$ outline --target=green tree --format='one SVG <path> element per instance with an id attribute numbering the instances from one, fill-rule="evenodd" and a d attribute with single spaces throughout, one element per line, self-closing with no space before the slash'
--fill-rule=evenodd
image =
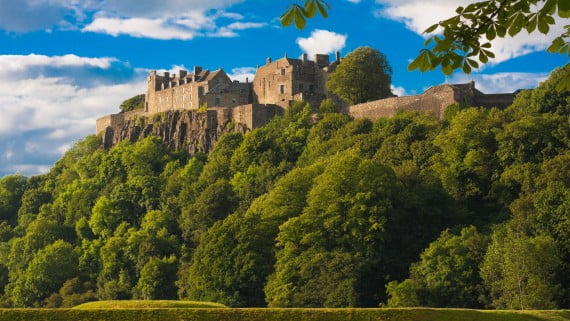
<path id="1" fill-rule="evenodd" d="M 458 307 L 473 308 L 480 308 L 479 296 L 483 294 L 482 281 L 479 275 L 479 266 L 482 262 L 487 248 L 488 241 L 486 237 L 477 232 L 476 227 L 462 228 L 460 235 L 454 235 L 449 230 L 445 230 L 436 241 L 432 242 L 429 246 L 421 255 L 421 260 L 410 267 L 410 278 L 400 282 L 391 282 L 387 287 L 387 292 L 390 297 L 387 305 L 391 307 L 404 306 Z"/>
<path id="2" fill-rule="evenodd" d="M 390 87 L 392 70 L 384 54 L 375 49 L 368 47 L 359 47 L 354 51 L 347 55 L 330 75 L 326 85 L 328 90 L 336 94 L 350 104 L 356 104 L 392 96 L 391 88 Z"/>
<path id="3" fill-rule="evenodd" d="M 139 94 L 141 95 L 137 95 L 125 100 L 121 103 L 120 108 L 122 112 L 125 112 L 138 109 L 143 109 L 145 106 L 145 94 Z"/>
<path id="4" fill-rule="evenodd" d="M 26 189 L 27 182 L 27 178 L 21 175 L 17 174 L 15 175 L 11 175 L 0 178 L 0 220 L 4 220 L 9 222 L 12 224 L 16 224 L 18 211 L 22 201 L 22 197 Z"/>
<path id="5" fill-rule="evenodd" d="M 509 226 L 499 226 L 493 234 L 491 243 L 481 266 L 481 274 L 485 286 L 489 292 L 489 304 L 494 307 L 500 309 L 553 309 L 558 307 L 557 301 L 560 295 L 560 286 L 555 279 L 555 273 L 561 263 L 556 244 L 550 236 L 538 236 L 530 237 L 512 230 Z"/>
<path id="6" fill-rule="evenodd" d="M 39 251 L 30 263 L 22 277 L 16 283 L 12 296 L 15 306 L 22 307 L 28 307 L 33 305 L 39 301 L 46 298 L 53 293 L 59 290 L 65 281 L 74 277 L 77 275 L 77 255 L 74 251 L 72 245 L 63 241 L 59 240 Z"/>
<path id="7" fill-rule="evenodd" d="M 194 254 L 192 265 L 182 273 L 179 283 L 182 298 L 196 299 L 220 302 L 232 306 L 265 306 L 263 289 L 268 275 L 272 272 L 275 261 L 275 239 L 279 231 L 279 226 L 289 218 L 299 215 L 306 205 L 307 194 L 313 183 L 313 179 L 322 172 L 324 164 L 316 164 L 312 166 L 294 169 L 278 181 L 270 192 L 256 199 L 245 214 L 235 213 L 217 223 L 205 233 Z"/>
<path id="8" fill-rule="evenodd" d="M 265 289 L 267 302 L 271 306 L 281 307 L 304 306 L 321 307 L 326 305 L 337 306 L 366 306 L 377 304 L 375 297 L 379 287 L 383 287 L 384 278 L 379 263 L 383 257 L 385 237 L 386 237 L 385 225 L 391 212 L 396 191 L 395 178 L 393 171 L 377 162 L 363 159 L 355 150 L 350 150 L 332 157 L 327 163 L 325 171 L 315 180 L 315 184 L 309 193 L 307 205 L 300 216 L 289 219 L 282 227 L 278 237 L 279 247 L 274 273 L 270 276 Z M 320 261 L 310 261 L 319 253 L 323 253 L 324 257 L 334 258 L 335 264 L 348 264 L 347 268 L 330 278 L 326 275 L 334 270 L 332 266 L 319 268 Z M 329 284 L 332 279 L 342 283 L 345 297 Z"/>
<path id="9" fill-rule="evenodd" d="M 178 268 L 176 257 L 172 256 L 167 258 L 158 259 L 154 257 L 150 259 L 140 272 L 140 277 L 134 289 L 134 298 L 146 300 L 167 299 L 177 299 L 177 290 L 175 283 L 177 277 L 176 273 Z"/>

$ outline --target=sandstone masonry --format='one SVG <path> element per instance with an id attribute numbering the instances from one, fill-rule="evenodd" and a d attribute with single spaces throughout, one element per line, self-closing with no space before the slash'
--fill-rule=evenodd
<path id="1" fill-rule="evenodd" d="M 159 136 L 175 149 L 186 149 L 191 153 L 198 151 L 207 151 L 222 133 L 229 130 L 246 131 L 263 126 L 272 118 L 283 113 L 293 101 L 305 101 L 317 107 L 324 98 L 332 98 L 336 101 L 341 101 L 334 94 L 328 93 L 325 86 L 328 76 L 342 61 L 338 51 L 335 62 L 330 63 L 328 55 L 317 54 L 311 62 L 305 53 L 300 59 L 284 57 L 275 61 L 268 57 L 265 65 L 258 67 L 252 83 L 247 78 L 245 83 L 231 80 L 222 68 L 212 72 L 196 66 L 191 73 L 181 69 L 177 75 L 172 75 L 167 72 L 159 76 L 156 71 L 150 71 L 144 109 L 108 115 L 96 120 L 96 133 L 102 135 L 105 147 L 110 147 L 123 140 L 135 141 L 152 134 Z M 453 104 L 468 106 L 497 107 L 504 108 L 511 104 L 515 94 L 485 94 L 476 89 L 474 82 L 464 84 L 445 84 L 433 87 L 418 95 L 413 96 L 393 97 L 350 106 L 342 105 L 343 112 L 355 118 L 364 118 L 375 119 L 394 116 L 399 110 L 406 110 L 430 112 L 442 119 L 446 108 Z M 157 119 L 167 118 L 166 122 L 155 121 L 156 115 L 164 115 Z"/>

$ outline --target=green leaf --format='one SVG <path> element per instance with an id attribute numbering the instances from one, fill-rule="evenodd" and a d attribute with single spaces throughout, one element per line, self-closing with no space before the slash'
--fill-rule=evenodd
<path id="1" fill-rule="evenodd" d="M 496 28 L 497 35 L 502 38 L 505 37 L 506 33 L 506 29 L 505 26 L 501 25 L 497 25 Z"/>
<path id="2" fill-rule="evenodd" d="M 535 13 L 529 20 L 526 25 L 525 28 L 529 34 L 533 32 L 536 29 L 538 21 L 538 17 Z"/>
<path id="3" fill-rule="evenodd" d="M 442 66 L 442 70 L 445 75 L 447 76 L 451 75 L 452 71 L 453 73 L 453 68 L 451 64 L 447 64 L 449 65 Z"/>
<path id="4" fill-rule="evenodd" d="M 303 29 L 305 27 L 306 23 L 305 17 L 303 13 L 298 11 L 295 14 L 295 19 L 294 17 L 295 22 L 295 26 L 299 29 Z"/>
<path id="5" fill-rule="evenodd" d="M 281 17 L 281 23 L 283 26 L 287 26 L 291 25 L 293 21 L 294 15 L 295 14 L 293 8 L 289 8 Z"/>
<path id="6" fill-rule="evenodd" d="M 479 47 L 484 48 L 491 48 L 491 44 L 492 43 L 488 42 L 483 44 Z"/>
<path id="7" fill-rule="evenodd" d="M 513 37 L 521 31 L 523 27 L 524 23 L 524 21 L 523 14 L 519 13 L 518 13 L 512 22 L 512 23 L 509 29 L 508 30 L 509 35 L 512 37 Z"/>
<path id="8" fill-rule="evenodd" d="M 554 39 L 551 45 L 547 48 L 547 52 L 551 53 L 555 53 L 559 51 L 562 46 L 564 46 L 565 43 L 562 37 L 558 37 Z"/>
<path id="9" fill-rule="evenodd" d="M 331 7 L 325 2 L 321 0 L 318 0 L 316 3 L 318 9 L 321 15 L 325 18 L 329 17 L 328 16 L 327 8 Z"/>
<path id="10" fill-rule="evenodd" d="M 570 91 L 570 72 L 567 72 L 566 74 L 559 82 L 556 86 L 556 90 L 559 92 L 561 92 Z"/>
<path id="11" fill-rule="evenodd" d="M 482 50 L 482 52 L 484 52 L 487 57 L 491 58 L 495 58 L 495 54 L 491 51 L 487 50 Z"/>
<path id="12" fill-rule="evenodd" d="M 496 32 L 494 27 L 492 26 L 490 26 L 486 33 L 486 38 L 490 41 L 496 38 Z"/>
<path id="13" fill-rule="evenodd" d="M 570 1 L 566 0 L 558 0 L 558 10 L 561 11 L 570 11 Z"/>
<path id="14" fill-rule="evenodd" d="M 463 12 L 464 8 L 460 6 L 460 8 L 459 6 L 456 10 L 456 13 L 461 14 Z"/>
<path id="15" fill-rule="evenodd" d="M 481 51 L 479 55 L 479 59 L 482 63 L 486 63 L 488 62 L 488 58 L 484 53 L 484 51 Z"/>
<path id="16" fill-rule="evenodd" d="M 541 17 L 543 17 L 544 16 L 539 16 L 538 19 L 538 28 L 539 32 L 544 33 L 542 34 L 547 34 L 549 30 L 549 26 L 545 19 Z"/>
<path id="17" fill-rule="evenodd" d="M 471 71 L 472 70 L 469 64 L 470 63 L 465 62 L 463 65 L 462 69 L 464 73 L 469 74 Z"/>
<path id="18" fill-rule="evenodd" d="M 438 24 L 434 24 L 424 31 L 424 33 L 431 33 L 440 25 Z"/>
<path id="19" fill-rule="evenodd" d="M 479 66 L 478 62 L 475 60 L 471 59 L 467 59 L 467 61 L 471 67 L 476 68 L 480 67 Z"/>
<path id="20" fill-rule="evenodd" d="M 564 18 L 570 18 L 570 10 L 564 11 L 566 10 L 558 10 L 558 13 L 559 17 Z"/>
<path id="21" fill-rule="evenodd" d="M 306 16 L 308 18 L 313 18 L 315 15 L 317 11 L 317 7 L 315 1 L 316 0 L 306 0 L 304 8 L 305 8 Z"/>
<path id="22" fill-rule="evenodd" d="M 543 7 L 542 6 L 541 12 L 543 12 L 549 14 L 554 14 L 554 13 L 556 9 L 556 0 L 547 0 Z"/>

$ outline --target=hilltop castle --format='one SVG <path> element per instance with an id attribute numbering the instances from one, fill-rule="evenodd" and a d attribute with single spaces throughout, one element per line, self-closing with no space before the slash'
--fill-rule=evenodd
<path id="1" fill-rule="evenodd" d="M 328 55 L 318 54 L 310 61 L 306 53 L 299 59 L 284 57 L 275 61 L 268 57 L 265 65 L 258 67 L 251 83 L 247 78 L 245 83 L 234 81 L 221 69 L 212 71 L 196 66 L 191 73 L 181 69 L 176 76 L 166 72 L 159 76 L 156 71 L 150 71 L 144 109 L 109 115 L 97 119 L 96 132 L 104 136 L 106 142 L 113 142 L 124 139 L 125 134 L 118 133 L 125 123 L 142 116 L 151 116 L 159 113 L 173 111 L 198 111 L 205 112 L 204 120 L 207 124 L 205 128 L 222 127 L 230 121 L 247 131 L 264 125 L 272 118 L 283 113 L 293 101 L 305 101 L 316 107 L 324 98 L 333 98 L 340 102 L 339 98 L 328 92 L 325 86 L 328 76 L 343 61 L 337 51 L 335 61 L 330 62 Z M 446 108 L 452 104 L 503 108 L 511 104 L 515 94 L 485 94 L 476 89 L 474 82 L 465 84 L 446 84 L 432 87 L 420 95 L 388 98 L 351 106 L 341 105 L 343 112 L 357 118 L 367 118 L 374 119 L 393 116 L 398 110 L 407 110 L 431 112 L 442 120 Z"/>

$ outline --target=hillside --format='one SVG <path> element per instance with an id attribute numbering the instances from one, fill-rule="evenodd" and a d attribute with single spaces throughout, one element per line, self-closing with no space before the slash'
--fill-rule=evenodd
<path id="1" fill-rule="evenodd" d="M 428 114 L 406 112 L 374 121 L 323 111 L 316 115 L 303 103 L 294 104 L 283 117 L 276 117 L 267 125 L 247 133 L 233 132 L 222 135 L 208 154 L 172 150 L 161 138 L 150 136 L 134 143 L 123 142 L 108 150 L 103 149 L 100 137 L 90 135 L 70 149 L 48 174 L 28 178 L 16 175 L 0 179 L 0 304 L 5 307 L 70 307 L 93 300 L 188 300 L 218 302 L 233 307 L 379 307 L 418 306 L 511 309 L 570 309 L 570 135 L 570 93 L 557 93 L 553 87 L 562 74 L 559 70 L 536 89 L 519 93 L 512 106 L 506 109 L 461 108 L 449 109 L 443 122 Z M 567 312 L 545 313 L 544 319 L 568 318 Z M 502 313 L 469 312 L 494 318 Z M 11 311 L 1 310 L 0 318 L 13 318 Z M 38 318 L 48 318 L 49 312 L 37 312 Z"/>

